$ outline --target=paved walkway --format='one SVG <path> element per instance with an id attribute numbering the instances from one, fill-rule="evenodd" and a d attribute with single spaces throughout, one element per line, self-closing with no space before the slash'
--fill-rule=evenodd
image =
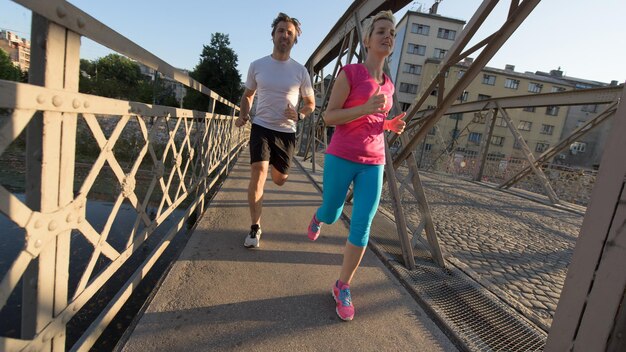
<path id="1" fill-rule="evenodd" d="M 420 173 L 440 243 L 448 255 L 447 259 L 486 287 L 501 299 L 517 309 L 545 331 L 549 331 L 583 218 L 583 213 L 568 211 L 542 203 L 543 197 L 533 194 L 531 199 L 476 183 L 432 173 Z M 405 191 L 403 205 L 409 224 L 416 227 L 420 220 L 418 208 L 412 195 Z M 381 207 L 391 209 L 388 193 L 384 188 Z M 400 169 L 399 178 L 405 178 L 406 170 Z"/>
<path id="2" fill-rule="evenodd" d="M 246 152 L 240 158 L 198 225 L 181 256 L 174 265 L 124 347 L 123 351 L 211 351 L 226 350 L 249 351 L 456 351 L 456 348 L 420 307 L 402 285 L 369 249 L 353 282 L 353 298 L 356 309 L 355 321 L 343 322 L 336 316 L 330 289 L 338 274 L 342 257 L 341 252 L 349 231 L 343 222 L 324 226 L 322 236 L 315 242 L 309 242 L 304 232 L 313 211 L 320 203 L 321 196 L 313 184 L 296 164 L 285 187 L 277 187 L 269 181 L 266 187 L 262 228 L 264 233 L 260 250 L 247 250 L 241 245 L 249 227 L 249 217 L 246 195 L 249 173 L 248 158 Z"/>

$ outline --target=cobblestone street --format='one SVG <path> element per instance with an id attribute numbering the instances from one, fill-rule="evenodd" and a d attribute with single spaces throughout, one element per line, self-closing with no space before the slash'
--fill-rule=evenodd
<path id="1" fill-rule="evenodd" d="M 513 194 L 475 183 L 431 173 L 420 173 L 440 243 L 449 261 L 458 267 L 547 332 L 550 327 L 583 218 L 580 214 L 554 207 Z M 417 227 L 421 219 L 416 200 L 405 188 L 402 193 L 402 201 L 409 227 L 413 229 Z M 384 186 L 381 206 L 392 212 L 388 190 Z M 403 179 L 407 172 L 400 167 L 398 178 Z"/>

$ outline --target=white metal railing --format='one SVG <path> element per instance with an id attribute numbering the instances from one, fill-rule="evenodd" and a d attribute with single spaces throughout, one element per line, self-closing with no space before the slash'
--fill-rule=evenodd
<path id="1" fill-rule="evenodd" d="M 24 243 L 6 272 L 0 272 L 0 307 L 4 309 L 17 298 L 21 306 L 20 335 L 0 337 L 0 351 L 34 350 L 66 351 L 67 324 L 104 287 L 119 274 L 120 268 L 136 257 L 138 248 L 150 248 L 150 252 L 132 271 L 117 293 L 73 345 L 70 350 L 89 350 L 190 217 L 203 214 L 212 187 L 228 172 L 234 158 L 247 140 L 247 130 L 234 128 L 234 118 L 239 108 L 65 1 L 15 1 L 33 11 L 33 48 L 30 76 L 31 85 L 0 80 L 0 163 L 5 159 L 24 160 L 25 198 L 10 188 L 0 185 L 0 213 L 18 227 Z M 85 36 L 146 65 L 175 80 L 210 96 L 212 101 L 209 113 L 112 99 L 78 93 L 78 79 L 80 36 Z M 87 211 L 88 204 L 94 194 L 103 194 L 112 204 L 102 226 L 96 226 Z M 109 237 L 122 209 L 132 209 L 133 224 L 122 240 L 123 245 L 113 244 Z M 78 237 L 91 251 L 86 262 L 70 267 Z M 231 115 L 214 114 L 216 102 L 230 107 Z M 86 142 L 94 152 L 84 157 L 80 150 Z M 103 178 L 110 187 L 99 189 Z M 148 240 L 157 242 L 146 247 Z M 79 154 L 81 163 L 74 162 Z"/>

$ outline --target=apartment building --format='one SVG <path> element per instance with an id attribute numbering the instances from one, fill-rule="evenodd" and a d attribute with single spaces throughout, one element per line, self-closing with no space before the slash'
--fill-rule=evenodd
<path id="1" fill-rule="evenodd" d="M 0 30 L 0 48 L 4 49 L 8 53 L 10 58 L 14 65 L 18 67 L 23 71 L 28 71 L 30 66 L 30 41 L 24 38 L 19 37 L 17 34 L 7 30 Z"/>
<path id="2" fill-rule="evenodd" d="M 555 162 L 569 166 L 573 166 L 588 169 L 598 169 L 604 149 L 605 143 L 609 136 L 613 122 L 613 118 L 609 118 L 576 141 L 569 145 L 569 149 L 561 152 L 557 157 Z M 608 106 L 608 104 L 596 104 L 592 105 L 580 105 L 568 107 L 568 111 L 563 129 L 561 135 L 561 139 L 568 137 L 577 128 L 601 114 Z M 548 72 L 535 72 L 539 75 L 553 77 L 567 82 L 572 85 L 576 89 L 584 89 L 597 88 L 617 85 L 618 81 L 614 80 L 609 84 L 596 81 L 567 76 L 559 69 Z"/>
<path id="3" fill-rule="evenodd" d="M 451 47 L 465 25 L 465 21 L 442 16 L 437 13 L 436 3 L 427 13 L 416 11 L 408 11 L 397 24 L 396 31 L 396 41 L 394 51 L 389 60 L 391 77 L 395 83 L 398 99 L 402 110 L 406 110 L 415 99 L 418 92 L 421 88 L 424 66 L 427 59 L 432 58 L 442 59 Z"/>
<path id="4" fill-rule="evenodd" d="M 438 15 L 436 2 L 427 12 L 409 10 L 398 23 L 395 49 L 389 60 L 390 72 L 395 84 L 400 109 L 406 111 L 417 96 L 421 96 L 437 73 L 439 65 L 463 29 L 466 21 Z M 516 72 L 514 66 L 508 65 L 503 69 L 487 67 L 467 88 L 458 102 L 472 101 L 505 96 L 534 94 L 566 90 L 602 87 L 609 84 L 566 76 L 559 69 L 548 72 Z M 569 135 L 577 128 L 602 112 L 606 106 L 543 107 L 508 110 L 509 115 L 536 157 Z M 429 134 L 417 153 L 439 154 L 444 150 L 449 150 L 456 134 L 455 149 L 469 157 L 479 154 L 481 140 L 486 136 L 485 122 L 478 116 L 453 116 L 445 115 Z M 611 123 L 611 119 L 571 144 L 569 149 L 556 156 L 553 162 L 569 166 L 585 168 L 598 168 Z M 489 147 L 489 157 L 510 160 L 524 158 L 523 152 L 502 120 L 498 119 Z M 451 87 L 461 77 L 471 60 L 460 63 L 450 69 L 446 79 L 446 86 Z M 430 96 L 423 107 L 436 106 L 436 96 Z"/>
<path id="5" fill-rule="evenodd" d="M 497 97 L 514 96 L 569 90 L 576 88 L 571 83 L 548 75 L 542 75 L 530 72 L 516 72 L 514 65 L 508 65 L 503 69 L 485 67 L 482 71 L 468 86 L 456 103 L 484 100 Z M 445 150 L 454 151 L 466 157 L 474 157 L 479 154 L 481 142 L 487 137 L 489 128 L 485 120 L 486 111 L 482 114 L 477 113 L 444 115 L 434 128 L 428 134 L 422 147 L 422 152 L 438 154 Z M 506 110 L 509 116 L 536 157 L 560 141 L 568 111 L 566 107 L 550 106 L 546 107 L 534 107 Z M 498 116 L 489 145 L 489 157 L 493 159 L 501 159 L 513 161 L 525 158 L 524 153 L 502 118 Z M 446 77 L 445 85 L 450 88 L 462 77 L 471 63 L 471 58 L 450 68 Z M 439 71 L 440 59 L 427 59 L 424 65 L 421 86 L 426 88 Z M 424 106 L 436 106 L 436 91 L 430 92 L 421 91 L 417 94 L 429 94 Z"/>

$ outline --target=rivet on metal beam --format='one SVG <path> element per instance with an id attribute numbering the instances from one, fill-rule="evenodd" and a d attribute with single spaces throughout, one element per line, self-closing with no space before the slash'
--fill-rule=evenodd
<path id="1" fill-rule="evenodd" d="M 85 108 L 89 108 L 90 107 L 90 103 L 87 101 L 86 100 L 83 104 L 83 105 Z"/>
<path id="2" fill-rule="evenodd" d="M 53 231 L 57 229 L 58 227 L 58 225 L 56 221 L 53 220 L 49 223 L 48 227 L 49 231 Z"/>
<path id="3" fill-rule="evenodd" d="M 67 223 L 71 223 L 75 221 L 75 217 L 73 213 L 71 213 L 67 215 L 66 220 Z"/>
<path id="4" fill-rule="evenodd" d="M 37 229 L 42 227 L 43 225 L 43 220 L 39 219 L 34 223 L 34 228 Z"/>
<path id="5" fill-rule="evenodd" d="M 78 99 L 74 99 L 72 103 L 72 106 L 76 109 L 78 109 L 81 105 L 79 100 Z"/>
<path id="6" fill-rule="evenodd" d="M 67 15 L 67 11 L 65 7 L 63 6 L 58 6 L 56 10 L 58 17 L 63 18 Z"/>
<path id="7" fill-rule="evenodd" d="M 36 100 L 39 104 L 43 104 L 45 101 L 45 96 L 41 94 L 37 96 Z"/>
<path id="8" fill-rule="evenodd" d="M 81 17 L 78 17 L 77 20 L 77 24 L 79 28 L 84 28 L 86 23 L 85 24 L 85 20 Z"/>
<path id="9" fill-rule="evenodd" d="M 63 103 L 63 101 L 61 97 L 57 95 L 55 95 L 52 100 L 53 105 L 56 107 L 58 107 L 62 105 Z"/>
<path id="10" fill-rule="evenodd" d="M 42 246 L 43 242 L 41 239 L 37 239 L 34 244 L 35 248 L 40 248 Z"/>

